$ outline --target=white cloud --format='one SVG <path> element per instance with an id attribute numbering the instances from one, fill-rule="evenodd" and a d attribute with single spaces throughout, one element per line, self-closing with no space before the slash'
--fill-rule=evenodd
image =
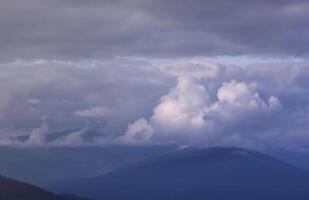
<path id="1" fill-rule="evenodd" d="M 122 136 L 116 139 L 116 142 L 122 144 L 120 143 L 127 144 L 146 144 L 151 142 L 151 138 L 153 133 L 153 129 L 148 122 L 143 118 L 141 118 L 139 119 L 133 123 L 128 125 L 128 128 L 125 134 Z"/>
<path id="2" fill-rule="evenodd" d="M 74 115 L 77 116 L 81 117 L 98 118 L 104 117 L 108 114 L 109 110 L 109 108 L 105 107 L 92 107 L 94 108 L 90 108 L 83 110 L 78 110 L 74 112 Z"/>
<path id="3" fill-rule="evenodd" d="M 223 83 L 222 87 L 219 88 L 217 94 L 218 101 L 211 106 L 212 112 L 216 112 L 225 115 L 237 115 L 237 113 L 248 112 L 246 113 L 253 112 L 260 112 L 275 109 L 280 107 L 280 102 L 277 97 L 272 96 L 266 101 L 262 99 L 257 91 L 257 83 L 255 82 L 247 84 L 244 82 L 237 82 L 233 79 L 232 81 Z"/>
<path id="4" fill-rule="evenodd" d="M 223 102 L 237 106 L 255 107 L 259 106 L 263 106 L 264 104 L 263 100 L 260 99 L 259 94 L 255 92 L 256 85 L 255 83 L 247 84 L 243 82 L 238 83 L 234 80 L 230 81 L 232 82 L 224 82 L 222 87 L 218 90 L 218 94 L 217 95 L 219 102 Z"/>
<path id="5" fill-rule="evenodd" d="M 82 136 L 85 134 L 85 129 L 83 129 L 78 131 L 68 134 L 70 135 L 63 136 L 50 143 L 46 144 L 48 145 L 53 146 L 81 146 L 86 144 L 85 141 Z"/>
<path id="6" fill-rule="evenodd" d="M 277 97 L 271 96 L 265 100 L 260 95 L 257 90 L 257 82 L 238 82 L 234 80 L 223 82 L 221 86 L 216 90 L 214 98 L 212 93 L 208 91 L 206 86 L 201 83 L 214 80 L 222 69 L 222 66 L 210 65 L 204 62 L 204 65 L 198 65 L 198 73 L 194 72 L 196 66 L 194 62 L 192 66 L 189 62 L 187 68 L 181 65 L 180 72 L 178 65 L 174 69 L 170 68 L 168 72 L 177 78 L 177 85 L 169 91 L 169 93 L 161 97 L 159 103 L 153 110 L 153 114 L 148 121 L 139 119 L 134 123 L 129 125 L 126 136 L 130 133 L 133 135 L 144 134 L 145 129 L 141 128 L 141 124 L 149 130 L 151 130 L 151 136 L 150 138 L 153 143 L 167 143 L 174 142 L 186 145 L 211 145 L 225 143 L 224 138 L 243 138 L 235 131 L 231 129 L 234 127 L 239 127 L 246 131 L 241 125 L 247 120 L 254 121 L 269 115 L 279 110 L 281 105 Z M 233 139 L 236 145 L 240 144 L 242 140 Z M 192 68 L 193 73 L 185 73 L 190 71 Z M 248 143 L 246 140 L 242 143 Z M 228 140 L 229 143 L 233 140 Z"/>
<path id="7" fill-rule="evenodd" d="M 29 138 L 25 143 L 25 145 L 32 146 L 41 146 L 45 144 L 46 140 L 46 136 L 48 132 L 49 128 L 47 124 L 43 123 L 39 128 L 35 129 L 30 133 Z"/>
<path id="8" fill-rule="evenodd" d="M 151 119 L 155 123 L 161 124 L 164 128 L 173 129 L 180 129 L 189 126 L 193 127 L 197 127 L 201 126 L 204 110 L 208 100 L 208 95 L 205 88 L 200 84 L 191 79 L 180 77 L 176 86 L 166 95 L 162 97 L 158 106 L 154 108 L 154 114 Z"/>
<path id="9" fill-rule="evenodd" d="M 177 77 L 177 83 L 175 87 L 171 89 L 167 95 L 162 96 L 158 105 L 153 110 L 154 114 L 151 118 L 152 123 L 160 125 L 164 131 L 178 131 L 189 127 L 194 129 L 196 128 L 200 128 L 205 125 L 203 118 L 209 102 L 209 95 L 205 86 L 198 82 L 202 79 L 208 79 L 217 78 L 222 66 L 210 63 L 198 61 L 193 62 L 189 62 L 176 63 L 176 66 L 170 65 L 163 65 L 162 69 L 169 74 Z"/>

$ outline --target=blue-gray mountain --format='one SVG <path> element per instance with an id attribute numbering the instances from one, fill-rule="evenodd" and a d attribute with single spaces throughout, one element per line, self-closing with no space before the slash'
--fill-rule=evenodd
<path id="1" fill-rule="evenodd" d="M 172 199 L 183 200 L 227 200 L 234 199 L 243 200 L 247 199 L 254 200 L 289 200 L 293 199 L 302 200 L 309 200 L 309 177 L 307 173 L 277 159 L 267 155 L 254 151 L 236 148 L 209 148 L 200 150 L 196 149 L 185 150 L 163 156 L 149 159 L 130 166 L 124 167 L 118 169 L 97 177 L 68 180 L 62 181 L 48 186 L 49 190 L 59 193 L 67 192 L 99 200 L 107 199 L 112 200 L 125 200 L 129 199 L 140 200 L 168 200 Z"/>
<path id="2" fill-rule="evenodd" d="M 26 148 L 5 147 L 3 145 L 0 149 L 0 174 L 4 176 L 27 182 L 41 186 L 61 179 L 82 177 L 99 175 L 105 172 L 124 165 L 144 159 L 147 157 L 161 155 L 175 150 L 175 146 L 157 146 L 149 147 L 127 146 L 90 147 L 48 147 Z M 21 168 L 21 162 L 23 167 Z"/>

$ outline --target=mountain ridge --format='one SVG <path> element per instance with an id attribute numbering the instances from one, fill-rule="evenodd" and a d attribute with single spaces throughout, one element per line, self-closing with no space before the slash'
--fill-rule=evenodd
<path id="1" fill-rule="evenodd" d="M 214 147 L 213 148 L 184 150 L 158 157 L 146 159 L 130 166 L 122 167 L 100 176 L 65 181 L 46 187 L 55 192 L 69 192 L 99 200 L 103 199 L 122 200 L 129 198 L 138 200 L 147 199 L 152 200 L 159 199 L 163 200 L 172 199 L 186 200 L 193 199 L 197 200 L 208 199 L 224 200 L 231 199 L 247 199 L 258 200 L 263 199 L 272 200 L 279 199 L 283 200 L 291 198 L 301 200 L 305 200 L 309 198 L 309 177 L 301 170 L 277 159 L 259 152 L 240 148 Z"/>

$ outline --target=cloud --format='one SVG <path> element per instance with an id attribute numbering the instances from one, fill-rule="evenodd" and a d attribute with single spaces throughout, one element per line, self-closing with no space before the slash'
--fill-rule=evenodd
<path id="1" fill-rule="evenodd" d="M 179 77 L 177 81 L 176 87 L 171 90 L 169 94 L 163 96 L 160 101 L 159 105 L 154 109 L 154 114 L 152 120 L 161 124 L 165 124 L 164 128 L 165 127 L 176 128 L 184 128 L 181 126 L 191 126 L 196 127 L 200 126 L 201 120 L 202 120 L 205 107 L 209 98 L 207 93 L 205 87 L 200 84 L 189 78 Z"/>
<path id="2" fill-rule="evenodd" d="M 170 63 L 171 64 L 165 64 L 165 63 L 161 65 L 161 70 L 172 76 L 174 76 L 180 78 L 200 79 L 207 78 L 212 78 L 218 76 L 219 73 L 222 67 L 220 65 L 208 62 L 204 60 L 194 60 L 190 59 L 192 60 L 182 60 Z"/>
<path id="3" fill-rule="evenodd" d="M 280 104 L 279 99 L 273 96 L 269 97 L 268 101 L 266 102 L 260 97 L 259 93 L 256 92 L 256 83 L 253 83 L 247 84 L 243 82 L 237 82 L 234 80 L 230 81 L 232 82 L 224 82 L 221 88 L 220 87 L 217 93 L 218 102 L 214 105 L 214 108 L 227 107 L 231 107 L 231 108 L 251 110 L 263 109 L 276 108 L 280 107 Z"/>
<path id="4" fill-rule="evenodd" d="M 162 0 L 135 0 L 125 1 L 121 0 L 107 1 L 53 1 L 31 0 L 26 1 L 15 0 L 0 2 L 0 26 L 5 28 L 0 34 L 0 55 L 1 60 L 30 59 L 55 59 L 62 60 L 95 59 L 117 56 L 170 57 L 233 55 L 266 55 L 308 56 L 308 11 L 309 3 L 304 0 L 288 1 L 264 0 L 254 0 L 244 1 L 240 0 L 229 2 L 222 0 L 196 0 L 186 1 L 172 0 L 168 1 Z"/>
<path id="5" fill-rule="evenodd" d="M 96 118 L 100 118 L 104 117 L 108 114 L 109 110 L 109 108 L 105 107 L 93 107 L 88 109 L 82 110 L 78 110 L 74 112 L 75 117 L 76 116 L 83 117 L 87 117 L 92 118 L 92 117 Z"/>
<path id="6" fill-rule="evenodd" d="M 130 115 L 134 118 L 141 113 L 146 114 L 151 102 L 155 103 L 156 99 L 160 97 L 163 92 L 167 90 L 166 85 L 172 84 L 168 79 L 157 70 L 152 69 L 146 70 L 148 64 L 146 60 L 119 58 L 114 60 L 105 60 L 93 62 L 68 62 L 40 60 L 28 61 L 20 60 L 15 62 L 2 64 L 0 68 L 0 129 L 13 129 L 29 131 L 40 126 L 43 117 L 50 126 L 50 132 L 59 130 L 80 128 L 86 126 L 106 126 L 106 132 L 112 132 L 119 134 L 125 131 L 127 124 L 132 121 Z M 149 90 L 154 91 L 149 94 Z"/>
<path id="7" fill-rule="evenodd" d="M 43 122 L 39 128 L 35 129 L 30 133 L 29 138 L 30 139 L 27 139 L 23 145 L 30 146 L 41 146 L 45 145 L 46 141 L 46 136 L 48 132 L 48 125 L 44 123 Z"/>
<path id="8" fill-rule="evenodd" d="M 39 104 L 41 102 L 40 99 L 30 98 L 31 99 L 27 99 L 27 102 L 30 104 L 34 104 L 32 105 Z"/>
<path id="9" fill-rule="evenodd" d="M 125 134 L 116 139 L 116 142 L 122 144 L 146 144 L 151 143 L 151 140 L 150 139 L 153 133 L 153 129 L 151 125 L 143 118 L 141 118 L 139 119 L 133 123 L 128 125 L 128 128 Z"/>
<path id="10" fill-rule="evenodd" d="M 263 125 L 258 123 L 266 122 L 262 119 L 274 115 L 281 110 L 281 102 L 277 97 L 273 96 L 266 98 L 262 98 L 257 90 L 257 82 L 246 83 L 233 80 L 224 83 L 215 91 L 215 97 L 212 97 L 212 93 L 202 84 L 203 78 L 210 82 L 221 76 L 220 73 L 213 73 L 214 71 L 218 72 L 224 69 L 222 66 L 205 63 L 197 66 L 195 63 L 187 63 L 187 69 L 183 65 L 179 71 L 177 65 L 174 70 L 178 73 L 170 73 L 177 78 L 177 83 L 175 87 L 170 90 L 168 94 L 162 96 L 157 106 L 154 107 L 153 114 L 147 122 L 143 117 L 130 125 L 124 137 L 128 137 L 138 135 L 145 135 L 145 129 L 147 134 L 146 141 L 156 143 L 176 143 L 186 145 L 196 145 L 200 146 L 211 145 L 251 145 L 249 146 L 261 145 L 251 141 L 256 140 L 256 134 L 252 127 Z M 250 131 L 247 136 L 243 136 L 241 132 L 246 132 Z M 233 137 L 241 139 L 233 141 Z M 192 73 L 186 73 L 186 69 Z M 198 70 L 201 73 L 194 73 Z M 147 129 L 141 128 L 142 127 L 147 127 Z"/>
<path id="11" fill-rule="evenodd" d="M 84 135 L 86 130 L 85 129 L 81 129 L 83 130 L 76 131 L 68 135 L 57 138 L 55 141 L 48 143 L 45 144 L 48 146 L 82 146 L 87 145 L 86 141 L 83 139 L 83 135 Z"/>
<path id="12" fill-rule="evenodd" d="M 35 146 L 42 145 L 51 146 L 102 145 L 118 144 L 147 145 L 167 143 L 176 143 L 182 145 L 208 146 L 219 145 L 232 145 L 256 148 L 303 148 L 308 146 L 308 123 L 309 95 L 308 85 L 309 69 L 307 61 L 264 62 L 247 65 L 226 65 L 210 63 L 207 59 L 197 58 L 167 59 L 117 58 L 98 61 L 68 62 L 53 60 L 26 61 L 22 60 L 2 64 L 0 68 L 0 141 L 1 145 Z M 68 130 L 69 134 L 56 141 L 48 140 L 50 134 Z M 17 141 L 17 136 L 32 135 L 29 141 Z"/>

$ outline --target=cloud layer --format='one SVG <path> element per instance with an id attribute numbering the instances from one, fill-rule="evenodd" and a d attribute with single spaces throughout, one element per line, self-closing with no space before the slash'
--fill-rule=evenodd
<path id="1" fill-rule="evenodd" d="M 201 146 L 222 145 L 237 145 L 261 148 L 267 147 L 304 148 L 308 147 L 309 105 L 308 38 L 309 26 L 308 1 L 302 0 L 238 0 L 234 1 L 218 0 L 168 0 L 52 0 L 11 0 L 0 2 L 0 144 L 7 145 L 35 146 L 48 145 L 92 145 L 123 144 L 140 145 L 170 143 Z"/>
<path id="2" fill-rule="evenodd" d="M 304 148 L 308 146 L 309 99 L 308 82 L 309 74 L 307 62 L 287 62 L 254 64 L 242 66 L 214 64 L 202 59 L 183 59 L 159 60 L 119 58 L 119 59 L 91 62 L 70 62 L 41 60 L 33 61 L 21 61 L 3 64 L 0 68 L 0 87 L 1 91 L 0 112 L 0 141 L 2 145 L 39 146 L 45 145 L 56 146 L 98 145 L 119 144 L 142 145 L 155 144 L 175 144 L 200 146 L 231 145 L 255 148 Z"/>
<path id="3" fill-rule="evenodd" d="M 106 0 L 57 0 L 53 1 L 41 0 L 12 0 L 0 2 L 0 25 L 2 30 L 0 34 L 0 55 L 1 60 L 30 59 L 58 59 L 67 60 L 88 59 L 118 56 L 178 57 L 183 56 L 234 55 L 273 55 L 308 56 L 308 22 L 309 15 L 307 11 L 309 7 L 308 1 L 302 0 L 287 1 L 265 0 L 240 0 L 229 2 L 222 0 L 193 0 L 189 1 L 181 0 L 116 0 L 112 1 Z"/>

